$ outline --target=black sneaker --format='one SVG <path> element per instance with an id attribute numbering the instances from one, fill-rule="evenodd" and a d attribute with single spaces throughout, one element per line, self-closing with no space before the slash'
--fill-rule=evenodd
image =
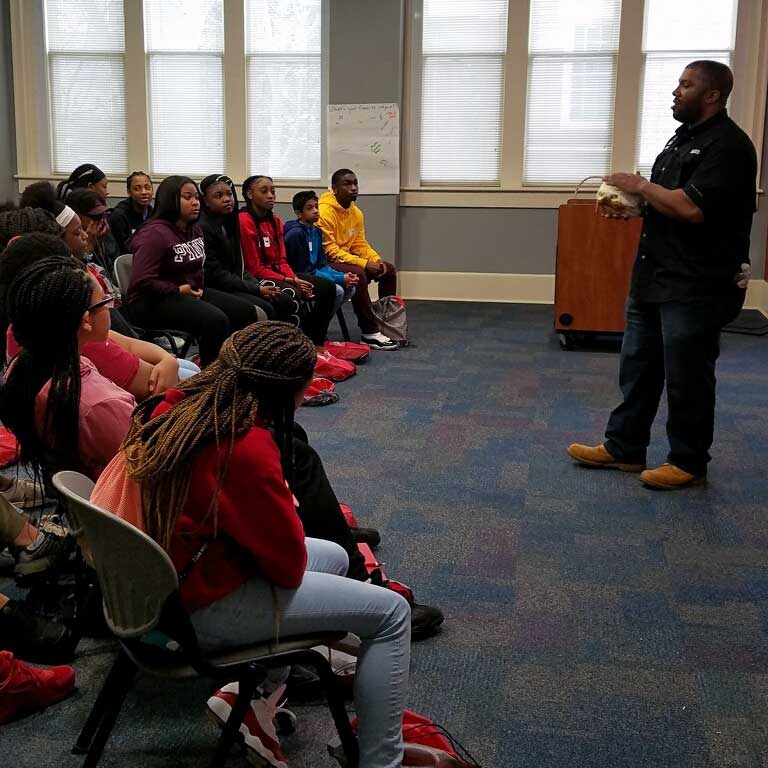
<path id="1" fill-rule="evenodd" d="M 422 604 L 414 603 L 411 606 L 411 639 L 417 641 L 425 639 L 437 633 L 438 629 L 444 623 L 444 615 L 439 608 Z"/>
<path id="2" fill-rule="evenodd" d="M 62 531 L 47 530 L 42 526 L 37 540 L 27 547 L 15 551 L 16 565 L 14 571 L 16 576 L 23 577 L 45 572 L 55 565 L 67 559 L 75 547 L 75 540 L 70 535 L 61 535 Z"/>
<path id="3" fill-rule="evenodd" d="M 0 648 L 13 652 L 18 658 L 35 663 L 52 664 L 60 664 L 72 659 L 77 642 L 68 627 L 32 613 L 17 601 L 9 600 L 0 611 Z"/>
<path id="4" fill-rule="evenodd" d="M 377 332 L 372 334 L 362 334 L 361 339 L 365 344 L 369 345 L 372 349 L 376 349 L 386 351 L 393 351 L 399 349 L 399 344 L 380 332 Z"/>
<path id="5" fill-rule="evenodd" d="M 362 527 L 350 528 L 353 540 L 357 544 L 362 543 L 366 544 L 373 549 L 379 545 L 381 540 L 380 533 L 375 529 Z"/>

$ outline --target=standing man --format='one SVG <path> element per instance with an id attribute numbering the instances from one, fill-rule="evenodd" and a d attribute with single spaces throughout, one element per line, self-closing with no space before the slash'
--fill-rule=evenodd
<path id="1" fill-rule="evenodd" d="M 756 151 L 748 136 L 728 117 L 725 106 L 733 84 L 732 71 L 722 63 L 702 59 L 687 65 L 674 92 L 673 117 L 682 123 L 654 163 L 650 182 L 638 175 L 618 172 L 604 180 L 626 192 L 641 194 L 645 202 L 646 212 L 626 309 L 626 326 L 620 360 L 620 386 L 624 400 L 610 415 L 604 444 L 595 447 L 573 444 L 567 449 L 570 456 L 583 465 L 640 473 L 640 481 L 648 487 L 672 490 L 705 483 L 713 436 L 715 401 L 715 364 L 719 354 L 720 329 L 738 315 L 744 301 L 748 274 L 750 233 L 756 198 Z M 646 471 L 646 452 L 665 381 L 668 401 L 667 433 L 670 447 L 667 464 Z"/>
<path id="2" fill-rule="evenodd" d="M 331 179 L 332 189 L 323 193 L 319 202 L 320 217 L 317 225 L 322 231 L 323 249 L 333 267 L 344 272 L 352 273 L 359 277 L 352 303 L 362 335 L 362 341 L 373 348 L 388 351 L 398 349 L 398 344 L 385 335 L 381 333 L 372 310 L 368 287 L 370 281 L 379 282 L 379 297 L 397 294 L 397 277 L 394 265 L 383 260 L 366 239 L 363 213 L 355 202 L 358 196 L 358 180 L 354 172 L 348 169 L 339 169 L 334 172 Z"/>

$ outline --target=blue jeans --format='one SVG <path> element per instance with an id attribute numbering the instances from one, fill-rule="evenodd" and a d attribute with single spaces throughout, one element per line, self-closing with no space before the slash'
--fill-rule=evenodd
<path id="1" fill-rule="evenodd" d="M 355 293 L 355 286 L 342 286 L 338 284 L 335 284 L 336 294 L 334 309 L 334 314 L 338 311 L 346 300 L 350 300 Z"/>
<path id="2" fill-rule="evenodd" d="M 354 697 L 359 724 L 360 768 L 400 768 L 403 759 L 402 716 L 407 693 L 410 655 L 410 607 L 402 597 L 390 590 L 346 578 L 348 560 L 346 552 L 335 543 L 307 537 L 308 562 L 302 583 L 296 591 L 273 587 L 263 578 L 253 578 L 219 601 L 195 612 L 191 617 L 202 647 L 211 650 L 269 640 L 275 636 L 275 623 L 273 589 L 279 606 L 279 629 L 281 637 L 327 631 L 347 631 L 359 636 L 361 641 L 354 687 Z"/>
<path id="3" fill-rule="evenodd" d="M 715 402 L 715 364 L 720 352 L 719 341 L 721 327 L 732 318 L 732 305 L 712 299 L 687 302 L 648 303 L 629 297 L 626 308 L 626 325 L 620 357 L 620 386 L 624 400 L 611 414 L 606 431 L 606 448 L 618 460 L 628 463 L 645 463 L 651 429 L 665 384 L 667 389 L 668 415 L 666 429 L 670 447 L 668 462 L 694 475 L 705 475 L 710 456 L 709 449 L 713 441 Z"/>

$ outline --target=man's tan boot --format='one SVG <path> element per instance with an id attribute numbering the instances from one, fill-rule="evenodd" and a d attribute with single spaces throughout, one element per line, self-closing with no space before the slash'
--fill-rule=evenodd
<path id="1" fill-rule="evenodd" d="M 640 480 L 645 486 L 657 489 L 668 490 L 675 490 L 700 485 L 706 482 L 706 476 L 697 476 L 689 473 L 669 463 L 665 463 L 659 467 L 651 470 L 647 470 L 641 473 Z"/>
<path id="2" fill-rule="evenodd" d="M 594 446 L 590 446 L 579 444 L 572 444 L 567 449 L 568 455 L 582 465 L 590 467 L 616 469 L 627 472 L 641 472 L 646 469 L 646 464 L 620 462 L 606 449 L 604 445 Z"/>

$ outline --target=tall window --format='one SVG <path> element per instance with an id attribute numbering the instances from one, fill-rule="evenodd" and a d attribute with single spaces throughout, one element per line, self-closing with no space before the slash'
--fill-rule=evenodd
<path id="1" fill-rule="evenodd" d="M 280 179 L 321 179 L 321 87 L 322 79 L 321 56 L 321 22 L 322 0 L 246 0 L 246 41 L 248 121 L 248 162 L 251 173 L 265 173 Z"/>
<path id="2" fill-rule="evenodd" d="M 672 93 L 686 64 L 698 59 L 710 59 L 720 61 L 730 65 L 734 49 L 737 7 L 737 0 L 677 0 L 673 3 L 662 0 L 646 0 L 643 48 L 645 58 L 640 107 L 640 117 L 637 147 L 637 170 L 645 176 L 649 175 L 655 158 L 679 125 L 672 117 L 671 108 L 673 100 Z"/>
<path id="3" fill-rule="evenodd" d="M 106 172 L 125 173 L 127 168 L 124 39 L 123 0 L 46 0 L 45 9 L 51 125 L 52 166 L 53 172 L 68 174 L 82 162 L 93 162 Z"/>
<path id="4" fill-rule="evenodd" d="M 224 34 L 223 29 L 223 0 L 144 0 L 144 13 L 149 107 L 150 161 L 152 172 L 162 175 L 180 173 L 202 175 L 224 171 L 225 159 L 223 75 Z"/>
<path id="5" fill-rule="evenodd" d="M 507 32 L 507 0 L 424 0 L 423 12 L 421 103 L 420 177 L 422 183 L 470 182 L 495 184 L 499 183 L 503 110 L 504 78 Z"/>
<path id="6" fill-rule="evenodd" d="M 601 175 L 609 172 L 612 155 L 613 117 L 621 5 L 619 0 L 531 0 L 530 11 L 528 85 L 525 150 L 523 182 L 528 184 L 573 183 L 591 175 Z"/>

